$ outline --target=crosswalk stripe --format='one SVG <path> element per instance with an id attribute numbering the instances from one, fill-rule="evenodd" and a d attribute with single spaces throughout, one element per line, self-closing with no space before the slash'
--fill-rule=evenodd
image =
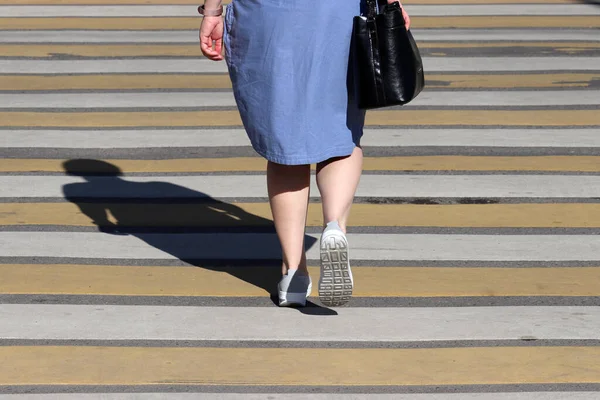
<path id="1" fill-rule="evenodd" d="M 600 383 L 600 347 L 523 347 L 412 349 L 316 349 L 294 348 L 173 348 L 62 346 L 1 346 L 0 358 L 13 360 L 0 365 L 0 384 L 7 385 L 78 384 L 83 385 L 141 385 L 146 384 L 169 385 L 287 385 L 370 386 L 422 385 L 546 383 Z"/>
<path id="2" fill-rule="evenodd" d="M 276 267 L 222 267 L 215 270 L 195 267 L 179 267 L 104 265 L 14 264 L 0 264 L 0 293 L 7 294 L 86 295 L 157 296 L 262 297 L 266 296 L 265 287 L 275 290 L 277 275 Z M 408 266 L 386 267 L 361 266 L 353 269 L 356 286 L 353 293 L 357 297 L 477 297 L 510 296 L 600 296 L 600 267 L 461 267 L 412 267 Z M 253 284 L 237 277 L 251 274 L 256 277 Z M 308 267 L 314 280 L 319 276 L 319 267 Z M 585 329 L 573 331 L 583 333 Z"/>
<path id="3" fill-rule="evenodd" d="M 0 90 L 24 91 L 29 90 L 76 90 L 80 89 L 91 90 L 101 90 L 110 89 L 114 90 L 143 89 L 216 89 L 231 88 L 231 81 L 228 75 L 221 74 L 199 75 L 146 74 L 142 75 L 116 74 L 112 75 L 84 75 L 76 76 L 44 75 L 30 76 L 0 75 Z M 595 77 L 594 73 L 580 76 L 570 74 L 564 78 L 577 82 L 581 80 L 590 82 Z"/>
<path id="4" fill-rule="evenodd" d="M 490 228 L 497 227 L 518 228 L 522 227 L 541 228 L 600 228 L 600 204 L 589 203 L 534 204 L 477 204 L 429 205 L 407 204 L 354 204 L 350 221 L 351 226 L 457 227 L 473 227 Z M 150 202 L 145 204 L 95 203 L 96 208 L 109 210 L 115 214 L 126 217 L 119 222 L 120 226 L 147 227 L 220 227 L 251 226 L 271 226 L 271 213 L 267 203 L 235 203 L 230 207 L 218 204 L 163 204 Z M 0 203 L 0 226 L 24 225 L 97 226 L 74 203 Z M 310 204 L 306 224 L 317 227 L 322 225 L 322 213 L 320 204 Z M 240 210 L 257 218 L 246 220 L 238 220 L 234 218 L 225 218 L 216 212 L 211 214 L 207 207 L 217 210 Z"/>
<path id="5" fill-rule="evenodd" d="M 123 4 L 123 0 L 19 0 L 0 0 L 0 4 L 11 5 L 39 4 L 56 5 L 76 5 L 95 4 L 100 5 Z M 404 0 L 402 3 L 406 5 L 413 4 L 479 4 L 522 4 L 523 0 Z M 155 4 L 159 5 L 172 4 L 192 4 L 197 5 L 197 0 L 178 0 L 172 3 L 167 2 L 164 0 L 127 0 L 125 4 Z M 527 4 L 572 4 L 572 0 L 527 0 Z M 222 4 L 230 4 L 232 0 L 223 0 Z"/>
<path id="6" fill-rule="evenodd" d="M 187 129 L 135 129 L 131 130 L 95 129 L 78 130 L 46 129 L 3 129 L 0 138 L 0 148 L 25 148 L 36 149 L 45 148 L 84 149 L 113 149 L 116 142 L 121 149 L 167 148 L 180 147 L 216 147 L 249 146 L 250 143 L 243 129 L 206 129 L 201 128 Z M 591 148 L 600 147 L 600 137 L 597 133 L 597 128 L 575 128 L 563 129 L 545 128 L 497 129 L 491 128 L 481 129 L 465 128 L 461 129 L 441 128 L 366 128 L 362 142 L 365 147 L 412 147 L 417 146 L 442 147 L 483 147 L 534 148 L 538 147 L 563 148 Z"/>
<path id="7" fill-rule="evenodd" d="M 22 109 L 67 108 L 87 109 L 108 108 L 112 109 L 131 108 L 189 108 L 218 107 L 236 107 L 234 95 L 232 91 L 198 92 L 174 92 L 144 93 L 68 93 L 20 94 L 16 93 L 6 94 L 0 94 L 0 109 Z M 440 107 L 445 106 L 460 107 L 555 106 L 579 106 L 596 105 L 600 94 L 600 90 L 538 91 L 521 91 L 517 100 L 513 91 L 470 91 L 466 92 L 446 91 L 430 91 L 426 90 L 416 99 L 403 108 L 410 109 L 417 107 Z"/>
<path id="8" fill-rule="evenodd" d="M 124 74 L 114 74 L 112 75 L 73 75 L 69 76 L 53 75 L 29 75 L 25 76 L 9 75 L 0 75 L 0 91 L 14 91 L 55 90 L 59 91 L 70 90 L 124 90 L 157 89 L 231 89 L 231 82 L 228 75 L 221 74 L 203 75 L 205 74 L 189 75 L 155 74 L 134 75 Z M 573 89 L 591 87 L 595 81 L 600 79 L 600 73 L 552 73 L 547 74 L 526 74 L 517 76 L 504 74 L 488 74 L 484 75 L 470 74 L 427 74 L 427 89 L 489 89 L 542 88 L 546 89 L 569 88 Z"/>
<path id="9" fill-rule="evenodd" d="M 280 400 L 566 400 L 590 400 L 597 393 L 586 391 L 571 392 L 567 391 L 555 392 L 536 392 L 528 391 L 520 393 L 513 392 L 505 393 L 494 392 L 490 393 L 442 393 L 430 394 L 426 393 L 414 394 L 337 394 L 331 393 L 323 394 L 301 393 L 274 393 L 270 395 L 275 399 Z M 246 393 L 242 394 L 216 393 L 120 393 L 116 394 L 112 393 L 92 394 L 81 393 L 73 394 L 68 393 L 0 395 L 0 400 L 264 400 L 265 394 Z"/>
<path id="10" fill-rule="evenodd" d="M 274 313 L 268 308 L 230 307 L 225 314 L 222 307 L 126 306 L 68 305 L 20 305 L 0 304 L 0 314 L 4 322 L 0 328 L 0 339 L 17 338 L 28 340 L 88 340 L 162 340 L 277 341 L 281 334 L 272 326 L 294 326 L 298 333 L 287 341 L 381 342 L 459 340 L 516 340 L 532 336 L 539 340 L 555 340 L 567 337 L 572 340 L 597 340 L 600 329 L 600 307 L 504 307 L 416 308 L 351 308 L 340 310 L 336 318 L 325 326 L 319 323 L 323 316 L 306 316 L 298 312 Z M 466 321 L 477 321 L 482 326 L 474 332 Z M 271 324 L 257 324 L 253 321 L 269 320 Z M 104 321 L 102 330 L 98 330 L 98 321 Z M 74 318 L 78 322 L 75 327 L 70 323 Z M 217 320 L 218 324 L 207 322 Z"/>
<path id="11" fill-rule="evenodd" d="M 600 125 L 600 114 L 595 110 L 566 110 L 562 109 L 542 110 L 420 110 L 409 109 L 400 111 L 372 111 L 366 115 L 366 126 L 422 126 L 426 127 L 441 126 L 484 126 L 495 127 L 499 126 L 564 127 L 584 127 Z M 0 112 L 0 119 L 6 127 L 45 127 L 49 128 L 68 127 L 78 128 L 89 127 L 112 127 L 117 128 L 140 127 L 222 127 L 243 126 L 238 110 L 224 111 L 167 111 L 151 112 L 147 111 L 111 112 L 34 112 L 30 111 L 8 112 Z"/>
<path id="12" fill-rule="evenodd" d="M 370 171 L 544 171 L 567 172 L 600 172 L 600 156 L 521 156 L 517 157 L 483 156 L 405 156 L 401 157 L 365 157 L 363 170 Z M 115 166 L 125 173 L 168 173 L 233 172 L 248 171 L 261 172 L 266 170 L 266 160 L 259 157 L 240 157 L 238 158 L 201 158 L 154 160 L 128 160 L 108 159 L 102 160 Z M 0 173 L 13 172 L 64 172 L 65 159 L 0 159 Z M 99 164 L 84 165 L 76 172 L 84 174 L 105 172 Z"/>
<path id="13" fill-rule="evenodd" d="M 168 60 L 152 59 L 88 60 L 12 60 L 0 59 L 0 70 L 4 74 L 48 74 L 91 73 L 95 74 L 136 73 L 224 73 L 228 71 L 225 62 L 215 62 L 205 59 L 197 59 L 172 59 Z M 469 72 L 528 71 L 559 71 L 563 72 L 567 70 L 582 71 L 590 70 L 596 73 L 600 68 L 600 58 L 594 57 L 478 57 L 424 57 L 423 62 L 427 72 Z"/>
<path id="14" fill-rule="evenodd" d="M 92 45 L 70 44 L 5 44 L 0 46 L 0 57 L 46 57 L 50 58 L 65 57 L 196 57 L 201 55 L 199 45 L 195 44 L 101 44 Z M 457 49 L 472 49 L 476 52 L 485 49 L 496 49 L 500 55 L 514 54 L 515 49 L 526 48 L 528 52 L 532 49 L 538 49 L 543 52 L 554 51 L 572 55 L 576 55 L 581 52 L 596 51 L 600 50 L 600 42 L 529 42 L 513 43 L 507 42 L 485 43 L 472 42 L 468 43 L 428 42 L 419 42 L 419 48 L 423 51 L 444 49 L 447 53 Z"/>
<path id="15" fill-rule="evenodd" d="M 42 37 L 38 31 L 33 30 L 29 31 L 9 30 L 3 31 L 0 37 L 0 43 L 54 43 L 110 44 L 133 44 L 198 44 L 198 36 L 197 25 L 193 29 L 183 30 L 123 30 L 125 26 L 120 26 L 120 30 L 103 30 L 100 26 L 97 31 L 87 27 L 87 30 L 75 30 L 57 26 L 55 30 L 45 30 Z M 555 42 L 570 42 L 574 41 L 599 42 L 600 38 L 593 29 L 577 29 L 573 27 L 566 27 L 560 30 L 543 28 L 531 29 L 527 27 L 520 29 L 494 29 L 490 30 L 453 28 L 445 29 L 438 27 L 424 29 L 415 25 L 415 29 L 411 28 L 416 39 L 421 44 L 431 41 L 438 42 L 453 42 L 468 41 L 480 44 L 487 42 L 510 42 L 515 43 L 535 41 L 540 42 L 550 41 Z M 503 17 L 495 17 L 494 20 Z M 489 18 L 485 19 L 490 22 Z"/>
<path id="16" fill-rule="evenodd" d="M 170 197 L 195 199 L 210 196 L 217 198 L 266 198 L 267 194 L 264 175 L 229 175 L 169 176 L 136 176 L 123 179 L 116 177 L 94 177 L 88 180 L 75 176 L 0 176 L 0 198 L 32 198 L 45 197 L 62 198 L 66 195 L 73 198 L 81 197 L 92 198 L 161 198 Z M 458 194 L 463 197 L 486 198 L 589 198 L 600 197 L 600 176 L 543 175 L 364 175 L 357 191 L 357 197 L 454 197 Z M 315 182 L 311 182 L 311 193 L 318 197 L 318 189 Z"/>
<path id="17" fill-rule="evenodd" d="M 3 18 L 20 17 L 35 17 L 41 15 L 45 17 L 162 17 L 188 17 L 196 14 L 197 6 L 191 5 L 81 5 L 74 6 L 68 5 L 20 5 L 16 6 L 8 5 L 0 5 L 0 14 Z M 600 15 L 600 10 L 592 4 L 521 4 L 517 5 L 489 4 L 477 4 L 465 5 L 461 4 L 445 5 L 411 5 L 409 9 L 411 16 L 524 16 L 577 16 Z"/>
<path id="18" fill-rule="evenodd" d="M 102 233 L 74 232 L 9 232 L 1 231 L 0 242 L 5 257 L 40 257 L 171 260 L 176 259 L 199 260 L 219 260 L 223 259 L 244 260 L 281 259 L 280 249 L 275 234 L 265 233 L 134 233 L 126 235 L 107 235 Z M 600 237 L 593 235 L 491 235 L 437 234 L 350 234 L 347 238 L 351 244 L 353 258 L 359 260 L 443 260 L 488 261 L 600 261 Z M 311 260 L 319 259 L 319 246 L 311 246 L 306 257 Z M 318 235 L 307 233 L 308 243 L 317 241 Z"/>
<path id="19" fill-rule="evenodd" d="M 197 29 L 199 25 L 199 17 L 188 17 L 78 17 L 62 18 L 24 17 L 0 18 L 0 30 L 54 30 L 58 29 L 107 30 L 121 30 L 125 27 L 129 30 L 190 30 Z M 421 29 L 432 28 L 565 28 L 600 28 L 600 22 L 597 16 L 495 16 L 491 18 L 487 16 L 416 16 L 411 18 L 413 25 Z"/>

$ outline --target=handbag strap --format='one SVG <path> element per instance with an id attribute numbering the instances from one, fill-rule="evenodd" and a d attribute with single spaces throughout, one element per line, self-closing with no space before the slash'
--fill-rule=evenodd
<path id="1" fill-rule="evenodd" d="M 378 13 L 378 0 L 366 0 L 367 8 L 367 18 L 370 19 L 374 19 Z"/>

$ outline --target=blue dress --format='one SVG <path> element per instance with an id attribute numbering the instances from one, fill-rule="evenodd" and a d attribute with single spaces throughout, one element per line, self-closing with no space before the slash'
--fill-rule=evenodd
<path id="1" fill-rule="evenodd" d="M 233 0 L 225 14 L 225 54 L 237 105 L 246 131 L 253 147 L 262 157 L 279 164 L 294 165 L 317 163 L 335 157 L 350 155 L 359 142 L 363 132 L 365 113 L 358 109 L 353 98 L 352 81 L 349 77 L 349 56 L 353 17 L 360 14 L 361 0 Z"/>

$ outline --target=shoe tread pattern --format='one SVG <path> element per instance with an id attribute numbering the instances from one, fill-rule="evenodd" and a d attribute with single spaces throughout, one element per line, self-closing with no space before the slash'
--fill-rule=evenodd
<path id="1" fill-rule="evenodd" d="M 319 298 L 323 305 L 328 306 L 340 306 L 346 304 L 352 296 L 353 290 L 353 283 L 351 278 L 348 260 L 348 246 L 345 240 L 339 237 L 332 236 L 325 239 L 321 244 L 321 274 L 319 284 Z"/>

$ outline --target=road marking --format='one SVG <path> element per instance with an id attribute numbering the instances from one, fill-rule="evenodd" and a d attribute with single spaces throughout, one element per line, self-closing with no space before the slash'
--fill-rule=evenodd
<path id="1" fill-rule="evenodd" d="M 182 385 L 270 385 L 380 386 L 413 385 L 590 383 L 600 383 L 600 347 L 528 347 L 405 349 L 321 349 L 299 348 L 174 348 L 63 346 L 1 346 L 0 358 L 13 361 L 0 364 L 0 385 L 142 385 L 147 384 L 175 386 Z"/>
<path id="2" fill-rule="evenodd" d="M 72 44 L 76 43 L 89 44 L 100 44 L 115 43 L 130 44 L 134 43 L 145 44 L 185 44 L 197 46 L 198 40 L 197 25 L 187 30 L 148 30 L 144 31 L 134 30 L 123 30 L 124 26 L 120 25 L 113 30 L 105 30 L 100 26 L 97 31 L 84 26 L 83 30 L 67 29 L 61 26 L 56 26 L 54 30 L 45 30 L 43 37 L 36 30 L 26 31 L 10 30 L 4 31 L 0 37 L 0 43 L 17 43 Z M 515 43 L 535 41 L 539 43 L 548 42 L 569 42 L 576 41 L 599 42 L 600 38 L 593 29 L 577 29 L 570 26 L 560 30 L 543 28 L 531 29 L 526 25 L 519 29 L 498 29 L 487 30 L 459 29 L 455 28 L 443 29 L 436 27 L 424 29 L 419 27 L 411 28 L 415 37 L 420 45 L 429 41 L 440 42 L 472 41 L 480 45 L 492 41 Z M 494 17 L 494 21 L 503 17 Z M 485 19 L 490 24 L 490 17 Z M 535 21 L 537 17 L 529 17 Z M 509 21 L 517 17 L 510 17 Z M 573 17 L 564 17 L 568 20 Z"/>
<path id="3" fill-rule="evenodd" d="M 330 393 L 324 394 L 314 394 L 272 393 L 272 397 L 278 400 L 567 400 L 591 400 L 597 392 L 529 392 L 518 393 L 449 393 L 427 394 L 337 394 Z M 0 400 L 264 400 L 264 394 L 252 394 L 248 393 L 240 394 L 216 393 L 166 393 L 139 393 L 131 394 L 125 393 L 113 394 L 109 393 L 95 394 L 78 393 L 74 394 L 63 393 L 43 394 L 32 394 L 0 395 Z"/>
<path id="4" fill-rule="evenodd" d="M 94 74 L 137 73 L 227 73 L 227 65 L 223 62 L 215 62 L 202 58 L 196 59 L 171 59 L 167 60 L 147 59 L 91 60 L 0 60 L 0 70 L 4 74 L 74 74 L 90 73 Z M 425 66 L 426 72 L 473 72 L 516 71 L 543 71 L 547 72 L 573 70 L 583 71 L 590 70 L 596 73 L 600 68 L 600 57 L 594 57 L 432 57 L 424 57 L 423 62 Z"/>
<path id="5" fill-rule="evenodd" d="M 0 198 L 25 198 L 48 197 L 63 198 L 66 192 L 68 197 L 103 198 L 165 198 L 205 198 L 209 196 L 217 198 L 267 198 L 265 176 L 257 175 L 144 176 L 127 177 L 123 179 L 116 177 L 95 177 L 89 180 L 76 176 L 0 176 Z M 505 198 L 588 198 L 600 197 L 600 176 L 540 175 L 367 175 L 363 176 L 357 191 L 357 197 L 444 197 Z M 316 195 L 318 191 L 315 182 L 311 182 L 311 192 Z"/>
<path id="6" fill-rule="evenodd" d="M 0 14 L 4 18 L 36 17 L 40 15 L 57 18 L 73 17 L 190 17 L 197 13 L 195 5 L 57 5 L 0 5 Z M 600 10 L 592 4 L 491 4 L 415 5 L 410 6 L 410 14 L 415 17 L 424 16 L 451 16 L 455 17 L 474 16 L 577 16 L 600 15 Z"/>
<path id="7" fill-rule="evenodd" d="M 95 112 L 33 112 L 29 111 L 9 112 L 0 112 L 0 119 L 5 127 L 87 128 L 171 127 L 220 127 L 243 126 L 237 110 L 225 111 L 167 111 L 151 112 L 147 111 Z M 421 110 L 407 109 L 403 110 L 370 111 L 367 115 L 366 122 L 367 126 L 483 126 L 493 127 L 504 126 L 553 127 L 577 127 L 600 126 L 600 114 L 595 110 L 515 110 L 510 111 L 490 110 Z"/>
<path id="8" fill-rule="evenodd" d="M 353 205 L 350 226 L 450 227 L 495 228 L 600 228 L 600 204 L 559 203 L 555 204 L 474 204 L 467 205 L 361 204 Z M 267 203 L 235 203 L 231 205 L 217 203 L 205 205 L 199 204 L 183 204 L 173 205 L 150 202 L 142 204 L 96 203 L 95 208 L 108 210 L 117 215 L 127 215 L 126 221 L 119 221 L 123 225 L 138 227 L 224 227 L 247 226 L 271 226 L 271 212 Z M 0 203 L 0 226 L 22 225 L 97 226 L 74 203 Z M 323 226 L 321 204 L 309 204 L 307 226 Z M 208 207 L 235 215 L 235 211 L 242 211 L 257 218 L 242 220 L 231 218 L 225 218 L 216 212 L 211 213 Z"/>
<path id="9" fill-rule="evenodd" d="M 0 242 L 4 257 L 40 257 L 121 259 L 194 260 L 281 260 L 280 247 L 275 234 L 261 233 L 137 233 L 122 235 L 109 235 L 102 233 L 72 232 L 0 232 Z M 349 234 L 348 239 L 352 248 L 352 257 L 359 260 L 412 260 L 491 261 L 600 261 L 600 238 L 596 235 L 504 235 L 422 234 Z M 318 246 L 311 246 L 307 253 L 308 260 L 319 259 Z M 314 244 L 319 235 L 307 234 L 307 245 Z M 115 216 L 118 221 L 123 216 Z"/>
<path id="10" fill-rule="evenodd" d="M 231 82 L 228 75 L 220 74 L 206 75 L 202 74 L 194 75 L 151 74 L 142 75 L 113 74 L 115 75 L 83 75 L 77 76 L 45 75 L 29 76 L 0 75 L 0 90 L 15 91 L 44 90 L 119 90 L 154 89 L 231 89 Z M 469 89 L 486 88 L 497 88 L 501 89 L 518 88 L 582 88 L 591 87 L 596 81 L 600 81 L 600 74 L 589 73 L 560 73 L 556 74 L 532 74 L 512 75 L 498 74 L 482 75 L 460 74 L 453 75 L 437 74 L 427 74 L 427 88 Z"/>
<path id="11" fill-rule="evenodd" d="M 171 92 L 149 93 L 70 93 L 0 94 L 0 109 L 5 108 L 11 109 L 32 108 L 42 109 L 47 108 L 68 108 L 85 109 L 108 108 L 172 108 L 227 107 L 237 107 L 234 96 L 232 91 L 224 92 Z M 426 91 L 404 108 L 410 108 L 422 106 L 483 107 L 518 106 L 561 106 L 600 105 L 600 90 L 538 91 L 520 91 L 517 99 L 513 91 L 470 91 L 466 92 L 446 91 Z"/>
<path id="12" fill-rule="evenodd" d="M 8 44 L 0 45 L 0 51 L 1 57 L 42 57 L 49 58 L 72 57 L 187 57 L 200 57 L 201 53 L 198 44 L 139 44 L 135 45 L 125 44 L 96 44 L 92 45 L 70 44 L 24 44 Z M 474 42 L 470 43 L 426 42 L 419 42 L 419 49 L 436 49 L 441 48 L 450 50 L 468 48 L 480 49 L 485 48 L 517 48 L 521 47 L 534 48 L 545 48 L 570 54 L 574 54 L 580 51 L 594 51 L 600 48 L 600 42 L 525 42 L 515 43 L 507 42 L 485 43 Z"/>
<path id="13" fill-rule="evenodd" d="M 273 308 L 229 307 L 225 314 L 222 307 L 142 306 L 52 305 L 32 305 L 2 304 L 0 308 L 3 323 L 0 327 L 0 339 L 50 340 L 188 340 L 248 341 L 252 340 L 271 341 L 282 340 L 281 333 L 272 326 L 293 325 L 297 334 L 284 340 L 291 342 L 297 341 L 376 342 L 470 340 L 517 340 L 533 336 L 538 340 L 598 340 L 600 336 L 600 307 L 523 307 L 397 308 L 352 308 L 339 310 L 337 316 L 326 324 L 322 324 L 323 315 L 304 315 L 298 312 L 286 313 Z M 477 321 L 479 328 L 473 329 L 470 321 Z M 269 324 L 255 323 L 269 320 Z"/>
<path id="14" fill-rule="evenodd" d="M 435 156 L 400 156 L 398 157 L 365 157 L 363 169 L 367 171 L 542 171 L 565 172 L 600 172 L 600 156 Z M 177 172 L 191 173 L 206 172 L 266 171 L 266 160 L 260 157 L 240 157 L 238 158 L 199 158 L 156 160 L 131 160 L 109 159 L 102 160 L 115 166 L 125 173 L 154 173 Z M 6 159 L 0 159 L 0 173 L 13 172 L 64 172 L 65 159 Z M 101 165 L 92 164 L 88 165 L 83 164 L 77 172 L 82 174 L 99 173 L 105 172 Z"/>
<path id="15" fill-rule="evenodd" d="M 86 73 L 102 74 L 123 73 L 207 73 L 227 73 L 227 67 L 225 62 L 215 62 L 200 57 L 196 59 L 176 59 L 168 60 L 150 59 L 116 60 L 4 60 L 0 59 L 0 70 L 4 74 L 68 74 L 75 73 L 79 74 Z"/>
<path id="16" fill-rule="evenodd" d="M 114 75 L 96 75 L 62 76 L 45 75 L 31 76 L 0 75 L 0 87 L 4 90 L 16 90 L 20 91 L 29 90 L 76 90 L 80 89 L 93 90 L 101 90 L 108 89 L 117 90 L 140 89 L 196 89 L 200 88 L 207 89 L 231 89 L 231 81 L 228 75 L 221 74 L 203 75 L 175 75 L 171 74 L 139 75 L 116 74 Z M 585 81 L 590 82 L 597 76 L 591 73 L 581 76 L 568 74 L 571 76 L 564 78 L 579 82 Z"/>
<path id="17" fill-rule="evenodd" d="M 26 129 L 4 129 L 0 138 L 0 148 L 8 148 L 19 147 L 36 149 L 45 148 L 83 149 L 113 149 L 117 142 L 120 149 L 172 148 L 177 147 L 216 147 L 249 146 L 250 144 L 244 129 L 196 129 L 185 129 L 103 130 L 99 129 L 80 130 Z M 579 147 L 587 148 L 600 147 L 600 138 L 597 128 L 583 129 L 579 128 L 561 129 L 478 129 L 386 128 L 372 129 L 366 128 L 362 142 L 365 147 L 409 147 L 413 146 L 426 147 L 521 147 L 526 148 L 549 147 L 555 148 L 560 147 L 568 148 Z"/>
<path id="18" fill-rule="evenodd" d="M 72 5 L 99 4 L 103 5 L 114 4 L 120 5 L 124 2 L 121 0 L 18 0 L 0 0 L 0 4 L 13 5 L 36 4 L 61 5 Z M 405 0 L 402 4 L 492 4 L 522 4 L 522 0 Z M 527 4 L 572 4 L 572 0 L 527 0 Z M 171 4 L 163 0 L 127 0 L 127 4 L 156 4 L 160 5 Z M 197 0 L 178 0 L 173 4 L 197 4 Z M 230 4 L 231 0 L 223 0 L 223 4 Z"/>
<path id="19" fill-rule="evenodd" d="M 129 30 L 197 30 L 199 25 L 199 17 L 79 17 L 63 18 L 24 17 L 10 18 L 0 18 L 0 30 L 46 30 L 69 29 L 94 30 L 121 30 L 125 27 Z M 600 28 L 600 22 L 597 16 L 495 16 L 491 18 L 487 16 L 415 16 L 411 18 L 413 26 L 420 29 L 435 28 L 530 28 Z"/>
<path id="20" fill-rule="evenodd" d="M 111 266 L 87 265 L 0 264 L 0 294 L 74 295 L 135 296 L 153 296 L 264 297 L 267 293 L 265 287 L 274 290 L 279 271 L 271 267 L 223 267 L 207 269 L 200 267 Z M 461 297 L 526 296 L 600 296 L 600 267 L 578 267 L 504 268 L 476 267 L 453 268 L 449 267 L 365 267 L 353 268 L 356 285 L 354 292 L 355 297 Z M 314 279 L 319 275 L 319 267 L 308 267 Z M 253 275 L 253 283 L 241 278 Z M 571 331 L 583 333 L 585 329 Z"/>

